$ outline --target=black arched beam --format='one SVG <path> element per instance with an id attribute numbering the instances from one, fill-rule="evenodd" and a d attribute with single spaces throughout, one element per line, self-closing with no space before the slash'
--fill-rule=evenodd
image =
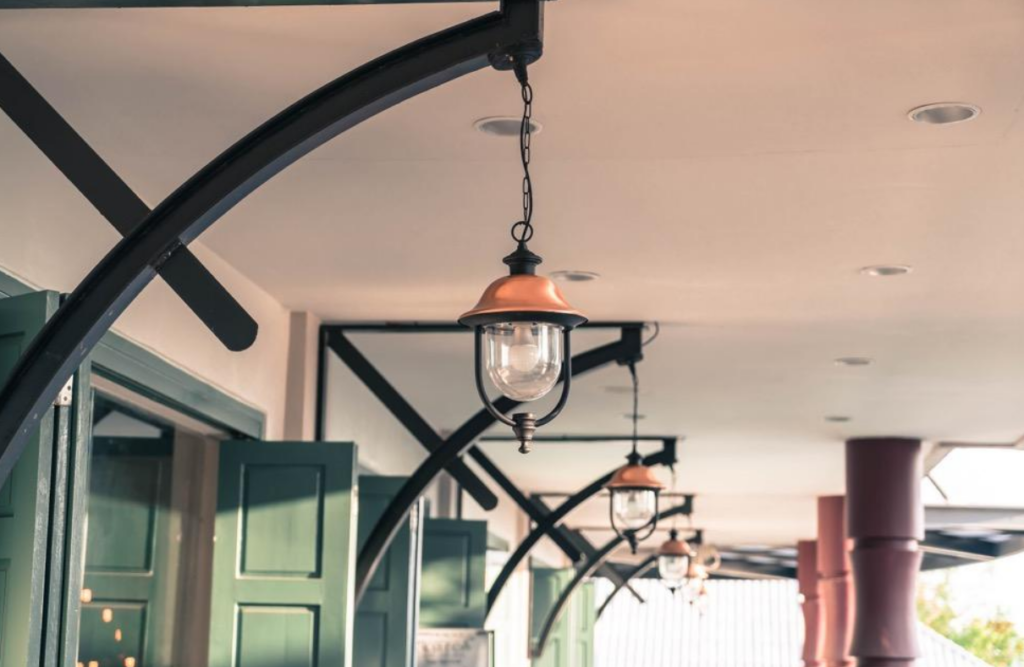
<path id="1" fill-rule="evenodd" d="M 474 440 L 496 422 L 489 409 L 481 409 L 437 447 L 406 481 L 381 515 L 360 551 L 356 572 L 356 602 L 360 600 L 388 547 L 414 504 L 437 475 L 471 448 Z M 641 327 L 630 327 L 621 329 L 621 339 L 574 356 L 571 365 L 571 376 L 575 377 L 608 364 L 618 362 L 624 358 L 638 359 L 642 357 Z M 520 403 L 504 396 L 493 402 L 494 410 L 506 414 Z M 579 555 L 574 545 L 557 532 L 551 536 L 567 554 L 572 551 Z M 496 480 L 506 480 L 501 484 L 507 490 L 515 487 L 492 463 L 488 472 Z M 532 517 L 540 514 L 531 502 L 526 502 L 520 505 Z M 512 498 L 521 503 L 525 498 L 517 489 Z M 489 460 L 479 451 L 478 461 Z"/>
<path id="2" fill-rule="evenodd" d="M 626 583 L 636 578 L 641 577 L 657 565 L 658 554 L 652 554 L 645 559 L 637 566 L 627 571 L 623 576 Z M 614 588 L 598 609 L 596 619 L 599 620 L 610 603 L 625 586 L 625 582 L 621 584 L 616 584 Z"/>
<path id="3" fill-rule="evenodd" d="M 0 55 L 0 107 L 22 131 L 110 223 L 123 237 L 128 234 L 152 212 L 137 195 L 18 71 L 6 58 Z M 256 339 L 258 324 L 189 250 L 183 248 L 160 267 L 159 273 L 167 283 L 228 349 L 235 351 L 247 349 Z"/>
<path id="4" fill-rule="evenodd" d="M 492 609 L 512 574 L 541 538 L 554 532 L 568 532 L 559 525 L 569 514 L 587 500 L 600 492 L 615 473 L 617 468 L 588 484 L 565 500 L 561 505 L 538 520 L 534 520 L 535 526 L 519 545 L 506 562 L 488 592 L 488 613 Z M 662 451 L 644 457 L 644 464 L 649 466 L 656 465 L 673 466 L 677 461 L 676 447 L 678 438 L 645 436 L 642 440 L 660 440 L 663 444 Z M 589 442 L 627 440 L 630 438 L 604 436 L 577 436 L 553 437 L 537 436 L 536 441 L 541 442 Z M 618 585 L 627 584 L 616 573 L 609 577 Z"/>
<path id="5" fill-rule="evenodd" d="M 315 148 L 380 112 L 428 90 L 488 66 L 492 61 L 506 63 L 511 52 L 526 50 L 535 58 L 541 50 L 542 2 L 538 0 L 503 0 L 500 9 L 411 43 L 343 75 L 284 110 L 229 148 L 172 193 L 108 253 L 65 301 L 28 347 L 0 392 L 0 484 L 4 483 L 54 397 L 115 321 L 169 260 L 254 190 Z"/>
<path id="6" fill-rule="evenodd" d="M 577 569 L 574 577 L 561 593 L 559 597 L 544 623 L 536 644 L 531 649 L 531 657 L 538 658 L 542 656 L 551 632 L 565 610 L 568 602 L 575 591 L 584 581 L 594 575 L 597 570 L 612 554 L 619 547 L 625 542 L 627 538 L 617 535 L 604 546 L 590 559 Z M 692 511 L 692 503 L 687 502 L 683 504 L 658 513 L 658 521 L 679 515 L 689 515 Z"/>

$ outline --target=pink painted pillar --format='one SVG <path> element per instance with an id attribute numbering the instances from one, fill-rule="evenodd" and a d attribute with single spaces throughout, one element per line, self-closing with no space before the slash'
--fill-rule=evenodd
<path id="1" fill-rule="evenodd" d="M 851 634 L 853 630 L 853 597 L 849 549 L 846 526 L 845 498 L 841 495 L 818 498 L 818 532 L 817 565 L 824 620 L 824 629 L 822 655 L 826 667 L 845 667 L 852 664 L 849 651 Z"/>
<path id="2" fill-rule="evenodd" d="M 823 624 L 817 567 L 817 543 L 813 541 L 798 541 L 797 570 L 799 589 L 802 598 L 802 605 L 805 631 L 802 658 L 805 667 L 820 667 L 822 654 Z"/>
<path id="3" fill-rule="evenodd" d="M 911 667 L 918 653 L 915 598 L 917 578 L 922 556 L 917 543 L 924 538 L 924 513 L 921 498 L 921 480 L 924 473 L 920 440 L 900 438 L 863 438 L 848 441 L 846 447 L 846 465 L 849 534 L 853 541 L 852 559 L 857 599 L 855 627 L 851 652 L 860 667 Z"/>

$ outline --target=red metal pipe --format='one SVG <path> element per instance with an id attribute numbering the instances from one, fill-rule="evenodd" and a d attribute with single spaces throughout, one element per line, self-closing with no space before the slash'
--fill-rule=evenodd
<path id="1" fill-rule="evenodd" d="M 852 581 L 846 523 L 845 496 L 829 496 L 818 498 L 818 532 L 817 565 L 824 620 L 824 630 L 822 656 L 827 667 L 845 667 L 852 664 L 849 651 L 854 619 Z"/>
<path id="2" fill-rule="evenodd" d="M 812 541 L 798 541 L 797 572 L 805 628 L 802 658 L 805 667 L 820 667 L 822 663 L 823 619 L 817 569 L 817 541 Z"/>
<path id="3" fill-rule="evenodd" d="M 923 469 L 920 441 L 902 438 L 866 438 L 847 441 L 846 464 L 849 533 L 854 545 L 852 556 L 856 593 L 855 627 L 851 652 L 856 658 L 860 667 L 912 667 L 918 654 L 915 600 L 917 574 L 923 556 L 917 544 L 924 538 L 924 515 L 920 492 Z"/>

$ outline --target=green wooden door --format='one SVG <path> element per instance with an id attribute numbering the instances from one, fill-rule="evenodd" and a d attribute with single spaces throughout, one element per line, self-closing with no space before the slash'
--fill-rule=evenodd
<path id="1" fill-rule="evenodd" d="M 347 667 L 352 664 L 353 582 L 356 539 L 355 492 L 356 448 L 353 444 L 331 443 L 234 441 L 222 443 L 220 453 L 210 637 L 210 667 Z"/>
<path id="2" fill-rule="evenodd" d="M 418 618 L 420 554 L 422 539 L 422 501 L 403 525 L 391 544 L 357 608 L 354 641 L 354 664 L 358 667 L 413 667 L 415 658 L 415 641 Z M 360 476 L 359 481 L 359 507 L 358 538 L 360 549 L 384 510 L 405 481 L 404 477 Z"/>
<path id="3" fill-rule="evenodd" d="M 575 635 L 574 640 L 573 667 L 592 667 L 594 663 L 593 657 L 594 643 L 594 631 L 596 620 L 596 610 L 594 585 L 591 581 L 580 586 L 573 596 L 572 623 Z"/>
<path id="4" fill-rule="evenodd" d="M 85 573 L 86 602 L 82 605 L 79 662 L 97 667 L 120 667 L 133 662 L 140 667 L 170 667 L 174 611 L 171 605 L 172 582 L 166 580 L 166 562 L 170 556 L 169 513 L 170 483 L 173 445 L 169 438 L 96 437 L 94 441 L 91 469 Z"/>
<path id="5" fill-rule="evenodd" d="M 43 611 L 46 588 L 45 563 L 49 545 L 51 480 L 54 449 L 54 420 L 48 415 L 41 420 L 41 426 L 0 491 L 0 667 L 21 667 L 40 664 L 42 653 Z M 5 380 L 28 343 L 57 308 L 56 293 L 41 292 L 23 296 L 0 300 L 0 383 Z"/>
<path id="6" fill-rule="evenodd" d="M 536 647 L 540 634 L 547 619 L 562 592 L 574 576 L 574 571 L 569 569 L 532 568 L 531 638 L 531 647 Z M 571 627 L 569 615 L 563 614 L 550 633 L 542 656 L 532 656 L 531 663 L 532 667 L 570 667 L 570 655 L 572 650 Z"/>
<path id="7" fill-rule="evenodd" d="M 483 628 L 486 612 L 485 571 L 486 567 L 487 525 L 486 521 L 471 521 L 444 519 L 429 519 L 424 524 L 422 579 L 421 586 L 420 623 L 422 627 L 445 628 Z"/>

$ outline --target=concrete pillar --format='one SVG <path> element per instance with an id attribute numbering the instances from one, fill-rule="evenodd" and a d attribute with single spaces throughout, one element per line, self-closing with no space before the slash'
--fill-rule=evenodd
<path id="1" fill-rule="evenodd" d="M 829 496 L 818 498 L 818 531 L 817 564 L 824 622 L 822 657 L 826 667 L 845 667 L 852 664 L 849 651 L 854 619 L 853 608 L 854 600 L 853 596 L 849 550 L 846 527 L 845 496 Z"/>
<path id="2" fill-rule="evenodd" d="M 864 438 L 847 441 L 846 464 L 849 534 L 853 541 L 852 561 L 856 588 L 856 616 L 851 652 L 860 667 L 911 667 L 918 653 L 915 598 L 917 577 L 922 557 L 918 544 L 924 537 L 924 515 L 921 497 L 921 481 L 923 474 L 921 444 L 919 440 L 899 438 Z"/>
<path id="3" fill-rule="evenodd" d="M 797 570 L 799 589 L 802 598 L 802 606 L 805 630 L 802 657 L 804 667 L 820 667 L 822 654 L 823 624 L 817 567 L 817 541 L 798 541 Z"/>

